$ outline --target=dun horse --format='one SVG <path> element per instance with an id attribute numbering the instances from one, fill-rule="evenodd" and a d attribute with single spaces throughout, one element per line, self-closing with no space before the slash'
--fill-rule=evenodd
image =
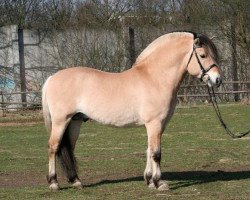
<path id="1" fill-rule="evenodd" d="M 75 187 L 81 188 L 82 184 L 77 174 L 74 152 L 75 145 L 80 131 L 81 124 L 89 119 L 94 120 L 103 124 L 114 125 L 120 127 L 133 124 L 138 125 L 145 125 L 148 137 L 147 161 L 144 176 L 147 186 L 162 190 L 167 190 L 168 186 L 166 182 L 161 180 L 160 162 L 161 160 L 161 137 L 163 132 L 175 109 L 178 88 L 186 72 L 194 76 L 199 78 L 210 86 L 216 85 L 219 86 L 221 82 L 219 71 L 217 64 L 217 51 L 215 46 L 211 40 L 206 36 L 188 32 L 174 32 L 162 36 L 154 41 L 140 54 L 132 68 L 120 73 L 109 73 L 86 67 L 78 67 L 65 69 L 60 71 L 48 78 L 43 87 L 43 112 L 46 126 L 50 134 L 48 147 L 49 163 L 49 173 L 47 177 L 50 189 L 54 190 L 59 189 L 56 172 L 56 155 L 60 158 L 69 182 Z"/>

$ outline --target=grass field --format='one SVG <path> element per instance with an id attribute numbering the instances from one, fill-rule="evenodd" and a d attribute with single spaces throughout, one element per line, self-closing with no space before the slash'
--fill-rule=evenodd
<path id="1" fill-rule="evenodd" d="M 0 118 L 0 199 L 118 199 L 171 199 L 175 200 L 186 199 L 245 200 L 250 199 L 250 135 L 243 139 L 232 140 L 221 127 L 211 107 L 206 106 L 193 108 L 178 108 L 164 134 L 162 144 L 162 160 L 161 167 L 164 179 L 168 180 L 171 190 L 162 192 L 147 188 L 142 177 L 146 163 L 145 152 L 147 145 L 147 138 L 144 127 L 130 128 L 118 128 L 103 126 L 90 121 L 83 125 L 76 149 L 76 156 L 78 160 L 79 173 L 84 185 L 84 190 L 73 189 L 66 182 L 59 167 L 59 183 L 62 189 L 55 192 L 50 192 L 46 181 L 47 169 L 47 143 L 48 135 L 38 117 L 30 117 L 26 114 L 19 117 Z M 250 107 L 245 105 L 222 105 L 221 109 L 225 119 L 233 131 L 250 130 Z"/>

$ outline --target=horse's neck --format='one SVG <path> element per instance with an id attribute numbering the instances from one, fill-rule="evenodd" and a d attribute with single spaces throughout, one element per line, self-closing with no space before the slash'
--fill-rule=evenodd
<path id="1" fill-rule="evenodd" d="M 186 65 L 188 61 L 189 53 L 189 49 L 187 48 L 188 49 L 176 50 L 172 51 L 174 50 L 159 49 L 158 52 L 154 52 L 152 55 L 145 59 L 140 63 L 138 63 L 136 67 L 140 68 L 143 71 L 147 72 L 151 79 L 154 79 L 154 81 L 158 81 L 160 85 L 164 86 L 167 90 L 171 89 L 175 92 L 177 90 L 182 80 L 186 73 Z"/>

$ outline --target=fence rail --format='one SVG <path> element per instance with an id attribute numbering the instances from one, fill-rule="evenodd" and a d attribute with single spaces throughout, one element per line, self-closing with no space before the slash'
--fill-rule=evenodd
<path id="1" fill-rule="evenodd" d="M 224 81 L 223 83 L 224 85 L 231 84 L 244 84 L 245 85 L 250 84 L 250 81 Z M 195 84 L 185 85 L 181 85 L 180 88 L 195 87 L 203 87 L 207 85 L 205 83 L 201 83 L 199 84 Z"/>
<path id="2" fill-rule="evenodd" d="M 0 91 L 0 111 L 5 112 L 11 110 L 18 110 L 22 109 L 23 110 L 40 109 L 41 107 L 41 91 L 37 91 L 17 92 L 13 92 L 9 93 Z M 183 91 L 177 95 L 179 101 L 183 101 L 179 99 L 185 99 L 188 101 L 187 99 L 192 98 L 206 98 L 210 95 L 208 93 L 204 93 L 206 92 L 205 87 L 206 85 L 202 83 L 203 84 L 199 84 L 181 85 L 179 89 L 186 90 L 185 92 Z M 233 90 L 216 91 L 215 94 L 220 95 L 218 96 L 225 95 L 229 96 L 227 95 L 241 94 L 245 95 L 245 97 L 249 98 L 250 90 L 248 89 L 249 88 L 250 81 L 228 81 L 224 82 L 224 85 L 231 84 L 243 84 L 245 85 L 247 89 L 246 90 L 232 91 Z M 28 95 L 35 95 L 38 97 L 36 101 L 23 102 L 15 101 L 8 101 L 7 102 L 6 97 L 16 95 L 20 95 L 24 93 Z M 201 93 L 192 93 L 192 88 L 201 88 L 203 89 Z M 191 92 L 187 91 L 187 89 L 191 89 Z"/>
<path id="3" fill-rule="evenodd" d="M 219 92 L 215 92 L 215 94 L 219 95 L 234 94 L 246 94 L 250 93 L 250 89 L 249 91 L 245 90 L 247 91 L 227 91 Z M 208 94 L 181 94 L 177 95 L 177 97 L 207 97 L 210 95 Z"/>

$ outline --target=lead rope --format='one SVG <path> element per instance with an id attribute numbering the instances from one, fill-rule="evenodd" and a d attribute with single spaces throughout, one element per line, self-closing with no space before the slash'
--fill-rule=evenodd
<path id="1" fill-rule="evenodd" d="M 245 136 L 250 133 L 250 130 L 244 133 L 240 133 L 236 134 L 230 131 L 230 130 L 227 126 L 223 120 L 221 113 L 218 106 L 217 100 L 215 95 L 214 88 L 212 87 L 210 88 L 207 84 L 207 87 L 210 99 L 214 108 L 216 114 L 221 124 L 225 130 L 227 134 L 231 136 L 231 137 L 235 139 L 236 138 L 241 138 Z"/>

